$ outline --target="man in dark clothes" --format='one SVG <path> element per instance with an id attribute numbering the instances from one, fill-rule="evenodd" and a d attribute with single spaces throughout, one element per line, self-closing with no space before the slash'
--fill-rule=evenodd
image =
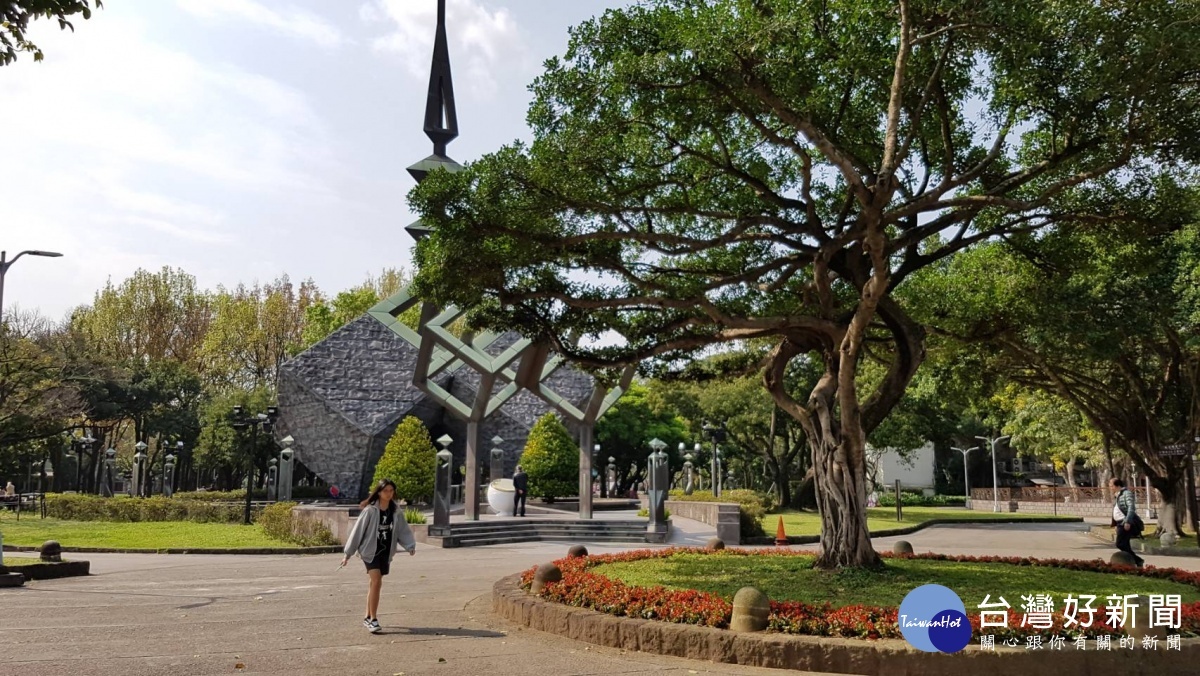
<path id="1" fill-rule="evenodd" d="M 525 511 L 526 499 L 528 491 L 528 478 L 522 467 L 518 465 L 515 470 L 512 480 L 516 494 L 514 512 L 516 516 L 525 517 Z"/>

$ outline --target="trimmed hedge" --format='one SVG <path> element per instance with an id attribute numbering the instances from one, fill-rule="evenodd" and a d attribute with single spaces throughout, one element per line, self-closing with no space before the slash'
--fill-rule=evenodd
<path id="1" fill-rule="evenodd" d="M 294 502 L 280 502 L 267 506 L 257 520 L 267 536 L 282 541 L 294 543 L 304 547 L 330 546 L 339 544 L 329 528 L 323 523 L 309 519 L 295 519 L 292 510 L 298 504 Z"/>
<path id="2" fill-rule="evenodd" d="M 125 496 L 109 498 L 83 494 L 48 494 L 45 499 L 47 516 L 65 520 L 80 521 L 142 522 L 188 521 L 200 523 L 242 523 L 245 507 L 232 503 L 222 504 L 192 500 L 176 500 L 157 496 L 149 498 L 133 498 Z M 252 514 L 262 510 L 257 508 Z"/>
<path id="3" fill-rule="evenodd" d="M 920 493 L 901 491 L 901 501 L 903 506 L 928 506 L 932 507 L 951 506 L 965 506 L 966 500 L 965 496 L 936 495 L 927 497 Z M 878 507 L 895 507 L 895 493 L 880 493 Z"/>
<path id="4" fill-rule="evenodd" d="M 762 520 L 770 509 L 774 506 L 773 498 L 768 495 L 745 489 L 723 491 L 720 497 L 716 497 L 709 491 L 696 491 L 689 495 L 685 495 L 682 490 L 673 490 L 669 492 L 669 500 L 725 503 L 738 504 L 739 508 L 740 534 L 743 539 L 751 537 L 761 537 L 765 535 L 762 525 Z"/>
<path id="5" fill-rule="evenodd" d="M 245 489 L 239 489 L 231 491 L 198 491 L 178 492 L 174 494 L 174 499 L 212 502 L 235 501 L 245 501 Z M 317 499 L 330 499 L 329 487 L 304 486 L 302 487 L 293 487 L 291 496 L 294 500 Z M 252 500 L 265 501 L 269 499 L 265 490 L 257 489 L 252 493 Z"/>

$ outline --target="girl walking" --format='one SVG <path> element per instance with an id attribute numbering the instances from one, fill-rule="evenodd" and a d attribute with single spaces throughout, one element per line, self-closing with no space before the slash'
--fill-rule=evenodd
<path id="1" fill-rule="evenodd" d="M 390 572 L 390 564 L 399 544 L 411 555 L 415 555 L 415 539 L 403 516 L 399 511 L 395 498 L 396 487 L 393 481 L 384 478 L 377 485 L 369 497 L 347 541 L 341 566 L 345 566 L 356 551 L 364 562 L 369 578 L 369 586 L 366 613 L 363 624 L 371 633 L 379 633 L 382 628 L 377 618 L 377 614 L 383 577 Z"/>

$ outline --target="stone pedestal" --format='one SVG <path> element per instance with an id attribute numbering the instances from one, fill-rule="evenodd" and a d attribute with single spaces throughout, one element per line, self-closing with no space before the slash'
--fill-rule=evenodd
<path id="1" fill-rule="evenodd" d="M 665 506 L 669 483 L 669 471 L 666 454 L 661 451 L 650 454 L 648 462 L 648 477 L 649 481 L 648 498 L 649 523 L 648 528 L 649 533 L 665 537 L 668 530 L 665 512 Z"/>
<path id="2" fill-rule="evenodd" d="M 435 481 L 434 510 L 434 521 L 429 530 L 430 535 L 442 537 L 449 535 L 451 502 L 450 497 L 450 487 L 453 456 L 448 450 L 443 450 L 437 453 L 437 461 Z"/>
<path id="3" fill-rule="evenodd" d="M 579 519 L 593 519 L 592 470 L 592 452 L 593 430 L 591 426 L 585 425 L 580 432 L 579 489 Z"/>

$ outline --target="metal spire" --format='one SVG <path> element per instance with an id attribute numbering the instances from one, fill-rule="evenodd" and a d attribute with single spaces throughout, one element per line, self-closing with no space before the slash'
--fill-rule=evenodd
<path id="1" fill-rule="evenodd" d="M 445 157 L 447 144 L 458 136 L 458 128 L 445 22 L 446 0 L 439 0 L 436 31 L 424 127 L 425 134 L 434 142 L 434 156 Z"/>
<path id="2" fill-rule="evenodd" d="M 424 122 L 424 132 L 434 144 L 433 155 L 406 169 L 420 184 L 433 169 L 441 168 L 453 172 L 462 169 L 460 165 L 446 155 L 446 146 L 459 135 L 446 28 L 446 0 L 438 0 L 437 21 L 434 46 Z M 405 228 L 417 240 L 430 233 L 429 227 L 419 221 Z"/>

